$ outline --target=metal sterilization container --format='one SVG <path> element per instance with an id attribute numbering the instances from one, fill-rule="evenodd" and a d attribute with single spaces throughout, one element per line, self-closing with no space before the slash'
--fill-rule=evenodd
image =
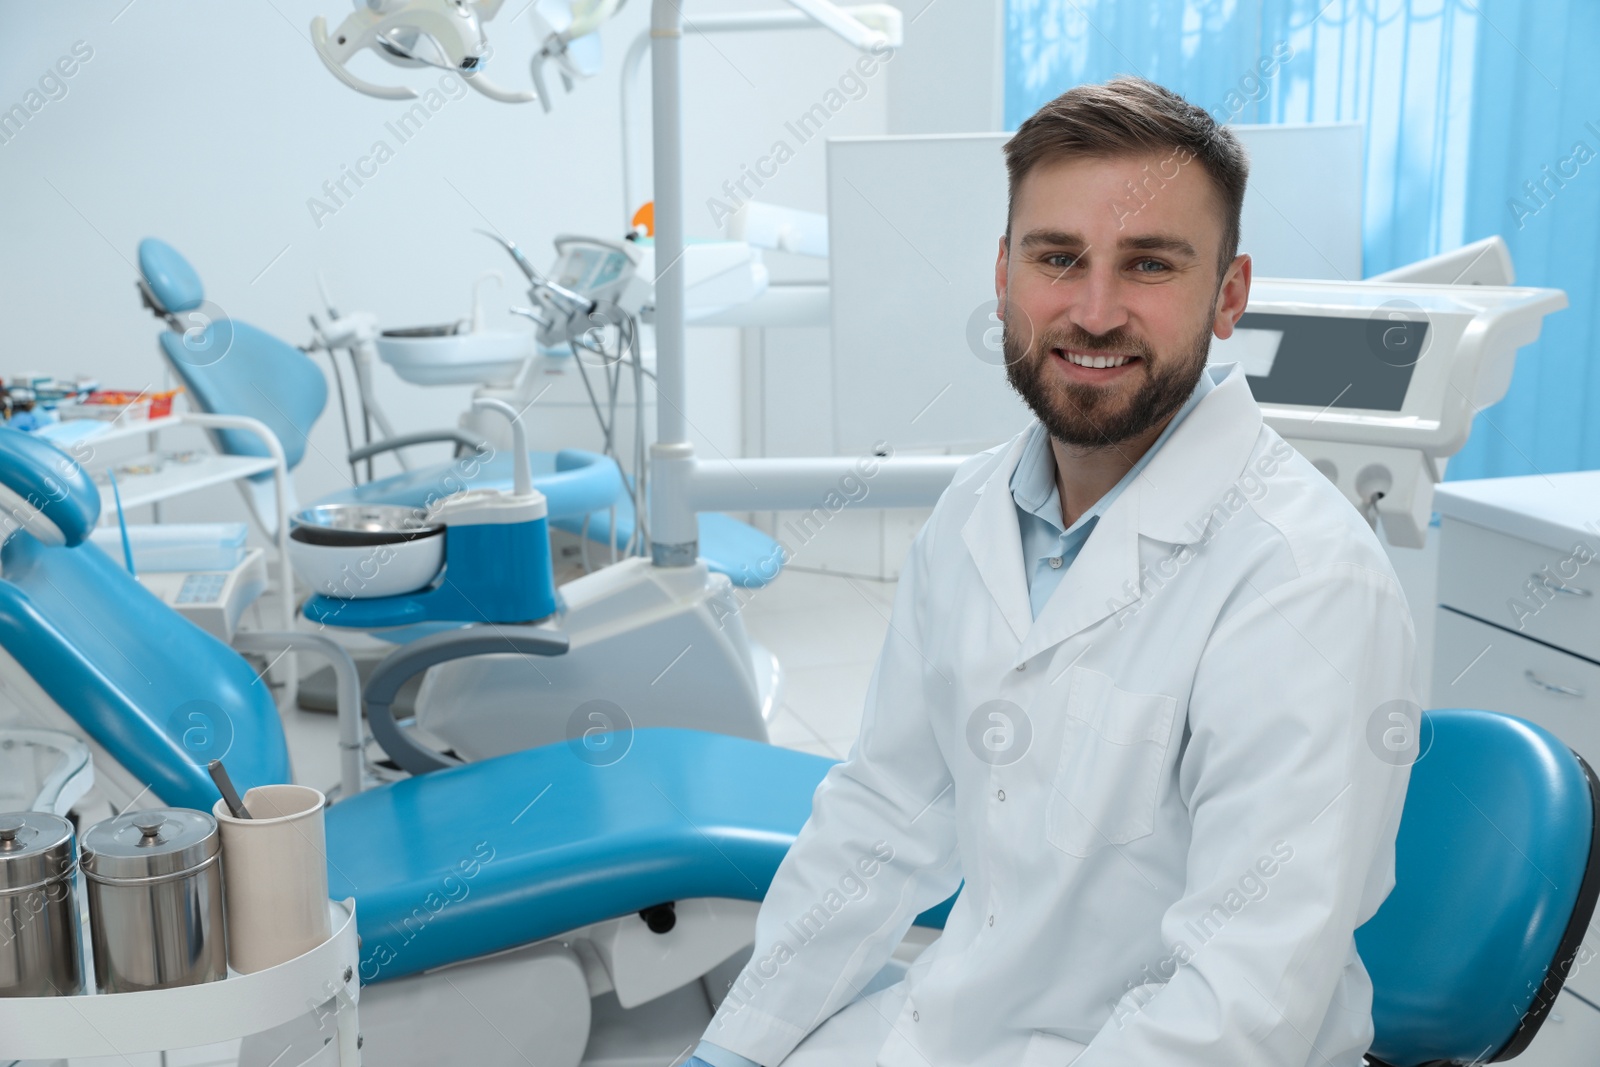
<path id="1" fill-rule="evenodd" d="M 82 838 L 82 870 L 86 876 L 95 977 L 101 992 L 126 992 L 198 984 L 227 977 L 220 838 L 215 820 L 210 815 L 185 808 L 124 812 L 89 829 Z"/>
<path id="2" fill-rule="evenodd" d="M 82 990 L 78 913 L 73 878 L 77 865 L 72 823 L 54 814 L 30 811 L 0 814 L 0 995 L 29 997 L 80 994 Z"/>

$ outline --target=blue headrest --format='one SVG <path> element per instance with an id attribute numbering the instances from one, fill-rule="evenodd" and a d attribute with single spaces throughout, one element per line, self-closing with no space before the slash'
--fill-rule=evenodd
<path id="1" fill-rule="evenodd" d="M 21 527 L 45 544 L 74 546 L 82 542 L 93 529 L 99 516 L 100 498 L 94 483 L 72 458 L 44 440 L 10 427 L 0 427 L 0 502 L 7 516 L 16 520 Z"/>
<path id="2" fill-rule="evenodd" d="M 179 313 L 195 309 L 205 300 L 203 286 L 194 269 L 182 255 L 164 242 L 154 238 L 147 238 L 140 242 L 138 249 L 139 268 L 148 287 L 164 310 L 170 313 Z"/>

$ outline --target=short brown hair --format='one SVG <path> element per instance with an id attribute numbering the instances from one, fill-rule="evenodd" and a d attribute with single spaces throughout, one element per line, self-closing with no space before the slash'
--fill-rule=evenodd
<path id="1" fill-rule="evenodd" d="M 1205 111 L 1169 90 L 1146 79 L 1123 76 L 1101 84 L 1080 85 L 1055 98 L 1022 123 L 1004 147 L 1009 180 L 1007 236 L 1019 186 L 1026 175 L 1040 163 L 1075 156 L 1105 158 L 1172 149 L 1200 162 L 1213 182 L 1224 208 L 1224 228 L 1219 265 L 1219 276 L 1238 253 L 1242 207 L 1248 176 L 1248 157 L 1235 136 Z"/>

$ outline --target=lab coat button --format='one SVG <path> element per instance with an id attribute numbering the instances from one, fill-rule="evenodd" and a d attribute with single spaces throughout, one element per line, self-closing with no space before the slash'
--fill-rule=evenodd
<path id="1" fill-rule="evenodd" d="M 1062 565 L 1063 559 L 1059 556 L 1048 558 L 1048 565 L 1053 569 L 1059 569 Z"/>
<path id="2" fill-rule="evenodd" d="M 999 800 L 1003 802 L 1006 798 L 1005 791 L 1001 789 L 997 791 L 997 796 Z"/>
<path id="3" fill-rule="evenodd" d="M 1019 672 L 1024 671 L 1026 667 L 1026 663 L 1021 663 L 1016 666 L 1015 670 Z"/>
<path id="4" fill-rule="evenodd" d="M 914 1010 L 912 1014 L 913 1021 L 920 1021 L 920 1016 L 919 1012 Z"/>
<path id="5" fill-rule="evenodd" d="M 991 914 L 988 918 L 988 924 L 991 928 L 994 924 L 994 916 Z"/>

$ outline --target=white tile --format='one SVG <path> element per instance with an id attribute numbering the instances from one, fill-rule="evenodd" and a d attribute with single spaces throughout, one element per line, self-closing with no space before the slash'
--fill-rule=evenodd
<path id="1" fill-rule="evenodd" d="M 794 568 L 786 570 L 767 586 L 758 590 L 742 590 L 739 595 L 747 611 L 768 612 L 833 606 L 861 598 L 850 583 L 864 590 L 889 589 L 891 598 L 894 583 L 859 578 L 847 580 L 841 576 Z"/>
<path id="2" fill-rule="evenodd" d="M 820 739 L 848 747 L 859 733 L 865 698 L 874 664 L 870 662 L 796 668 L 788 672 L 785 708 L 806 724 Z"/>
<path id="3" fill-rule="evenodd" d="M 854 579 L 844 582 L 854 594 L 874 602 L 883 608 L 886 614 L 892 609 L 897 589 L 897 582 Z"/>
<path id="4" fill-rule="evenodd" d="M 326 792 L 340 782 L 339 733 L 337 715 L 306 711 L 297 707 L 282 708 L 283 690 L 274 694 L 278 697 L 295 782 Z"/>
<path id="5" fill-rule="evenodd" d="M 805 745 L 814 745 L 822 740 L 814 730 L 786 706 L 780 706 L 768 722 L 768 736 L 771 743 L 779 746 L 795 748 Z"/>
<path id="6" fill-rule="evenodd" d="M 786 669 L 790 669 L 875 660 L 882 646 L 887 629 L 887 619 L 869 606 L 859 603 L 854 608 L 843 604 L 833 608 L 814 608 L 747 616 L 745 622 L 749 634 L 776 654 Z"/>

